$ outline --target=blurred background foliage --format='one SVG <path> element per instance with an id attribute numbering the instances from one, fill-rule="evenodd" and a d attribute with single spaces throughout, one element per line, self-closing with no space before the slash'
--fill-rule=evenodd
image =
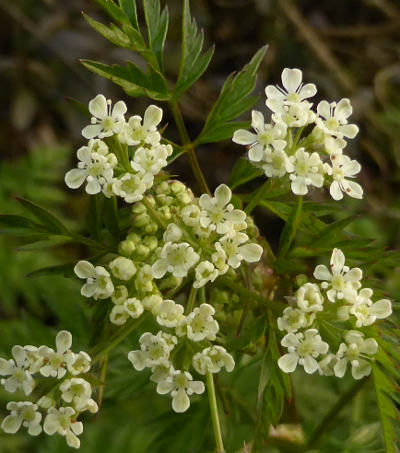
<path id="1" fill-rule="evenodd" d="M 305 72 L 305 80 L 315 82 L 319 89 L 315 102 L 350 97 L 354 107 L 354 118 L 361 130 L 358 139 L 352 142 L 352 155 L 363 164 L 361 182 L 365 190 L 365 201 L 346 200 L 330 218 L 335 219 L 357 213 L 358 219 L 347 229 L 391 249 L 398 249 L 400 240 L 400 3 L 395 0 L 298 0 L 197 0 L 192 2 L 192 13 L 205 30 L 206 46 L 216 43 L 216 52 L 208 71 L 182 99 L 182 108 L 191 136 L 196 136 L 227 75 L 247 62 L 261 45 L 269 43 L 269 50 L 260 68 L 256 91 L 261 94 L 266 83 L 277 83 L 283 67 L 299 67 Z M 113 47 L 86 24 L 81 15 L 82 9 L 95 20 L 108 21 L 91 0 L 18 0 L 0 0 L 1 47 L 0 68 L 0 213 L 22 213 L 13 195 L 25 197 L 49 208 L 75 230 L 83 228 L 87 200 L 82 191 L 73 194 L 63 185 L 63 176 L 75 158 L 74 150 L 83 144 L 80 132 L 87 120 L 71 99 L 85 103 L 100 92 L 114 99 L 125 98 L 131 112 L 141 113 L 147 104 L 145 99 L 127 99 L 119 88 L 85 70 L 79 63 L 79 57 L 119 64 L 133 57 L 129 52 Z M 128 350 L 136 348 L 139 333 L 133 333 L 111 356 L 102 409 L 95 420 L 86 420 L 81 452 L 207 452 L 205 445 L 213 445 L 206 398 L 199 399 L 185 415 L 171 413 L 169 397 L 157 397 L 145 374 L 135 372 L 125 358 Z M 27 278 L 26 274 L 38 268 L 76 260 L 88 254 L 85 248 L 66 246 L 47 251 L 17 252 L 19 242 L 0 236 L 0 354 L 8 357 L 12 344 L 52 344 L 58 328 L 71 329 L 77 349 L 87 347 L 91 330 L 91 308 L 79 295 L 79 283 L 58 276 Z M 351 387 L 351 379 L 338 380 L 299 373 L 294 376 L 294 398 L 284 417 L 285 426 L 277 430 L 265 451 L 383 452 L 372 384 L 368 381 L 354 400 L 341 411 L 320 441 L 309 450 L 302 448 L 304 435 L 295 424 L 303 418 L 305 434 L 309 434 L 336 403 L 337 395 Z M 253 408 L 256 396 L 260 361 L 249 359 L 230 376 L 224 375 L 218 383 L 227 415 L 224 419 L 228 451 L 250 451 L 244 443 L 252 440 Z M 233 165 L 243 152 L 242 148 L 227 141 L 198 148 L 199 160 L 212 187 L 227 180 Z M 68 451 L 64 439 L 57 436 L 33 439 L 23 434 L 10 436 L 0 433 L 0 453 L 25 452 L 50 453 Z M 181 0 L 168 0 L 170 27 L 167 43 L 166 73 L 174 78 L 180 54 Z M 374 264 L 371 270 L 381 289 L 395 300 L 400 300 L 400 270 Z M 275 248 L 283 222 L 259 207 L 255 213 L 258 225 Z M 184 157 L 175 161 L 171 170 L 189 184 L 194 183 L 187 161 Z M 167 135 L 173 139 L 177 137 L 172 118 L 166 108 Z M 6 402 L 12 396 L 0 392 L 0 417 L 4 416 Z M 323 201 L 322 195 L 314 193 L 314 201 Z M 264 109 L 262 97 L 257 108 Z"/>

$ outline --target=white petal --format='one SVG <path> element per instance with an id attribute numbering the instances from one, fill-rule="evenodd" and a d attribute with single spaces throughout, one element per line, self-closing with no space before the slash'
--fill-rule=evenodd
<path id="1" fill-rule="evenodd" d="M 231 199 L 232 195 L 232 193 L 230 189 L 227 185 L 223 184 L 220 184 L 216 189 L 214 193 L 214 195 L 217 201 L 217 205 L 221 207 L 223 207 L 227 205 Z"/>
<path id="2" fill-rule="evenodd" d="M 10 364 L 10 362 L 2 358 L 0 358 L 0 376 L 6 376 L 12 374 L 13 369 L 12 360 Z"/>
<path id="3" fill-rule="evenodd" d="M 311 374 L 315 372 L 318 368 L 318 363 L 314 358 L 310 356 L 306 356 L 304 359 L 304 369 L 306 373 Z"/>
<path id="4" fill-rule="evenodd" d="M 252 112 L 252 120 L 251 124 L 254 130 L 255 129 L 258 133 L 262 131 L 263 131 L 265 126 L 264 117 L 262 113 L 258 111 L 254 110 Z"/>
<path id="5" fill-rule="evenodd" d="M 91 195 L 99 193 L 101 190 L 101 186 L 97 179 L 93 178 L 88 178 L 88 181 L 85 189 L 87 193 Z"/>
<path id="6" fill-rule="evenodd" d="M 335 117 L 338 121 L 343 122 L 341 123 L 346 122 L 347 118 L 352 114 L 352 107 L 349 99 L 345 98 L 339 101 L 335 109 Z"/>
<path id="7" fill-rule="evenodd" d="M 78 449 L 80 446 L 80 441 L 78 437 L 69 429 L 66 432 L 66 441 L 68 446 Z"/>
<path id="8" fill-rule="evenodd" d="M 150 105 L 146 110 L 144 115 L 143 124 L 146 129 L 155 129 L 157 125 L 161 122 L 163 113 L 162 109 L 154 105 Z"/>
<path id="9" fill-rule="evenodd" d="M 316 84 L 309 83 L 307 84 L 306 84 L 300 89 L 299 94 L 299 95 L 302 100 L 307 98 L 312 97 L 317 93 L 317 89 L 315 85 Z"/>
<path id="10" fill-rule="evenodd" d="M 55 340 L 56 344 L 57 352 L 62 353 L 63 353 L 70 349 L 72 345 L 72 336 L 70 332 L 65 330 L 63 330 L 58 333 Z"/>
<path id="11" fill-rule="evenodd" d="M 192 381 L 188 383 L 188 387 L 194 392 L 192 393 L 201 394 L 205 391 L 205 386 L 203 382 L 199 381 Z"/>
<path id="12" fill-rule="evenodd" d="M 279 359 L 278 361 L 278 365 L 282 371 L 286 372 L 284 373 L 289 373 L 293 372 L 296 368 L 298 361 L 299 358 L 297 354 L 293 353 L 288 353 L 290 354 L 286 354 Z"/>
<path id="13" fill-rule="evenodd" d="M 378 349 L 378 344 L 375 339 L 371 338 L 369 338 L 364 341 L 363 342 L 359 349 L 360 349 L 360 352 L 363 353 L 370 355 L 374 355 L 377 353 Z"/>
<path id="14" fill-rule="evenodd" d="M 291 186 L 292 192 L 296 195 L 303 195 L 307 194 L 308 191 L 307 186 L 303 177 L 296 177 L 296 179 L 292 181 Z"/>
<path id="15" fill-rule="evenodd" d="M 343 199 L 343 194 L 339 184 L 338 181 L 333 181 L 330 187 L 330 194 L 334 200 L 338 201 L 339 200 Z"/>
<path id="16" fill-rule="evenodd" d="M 369 314 L 379 319 L 383 319 L 391 315 L 392 311 L 392 305 L 390 301 L 390 300 L 385 299 L 381 299 L 373 304 L 370 308 L 369 310 Z"/>
<path id="17" fill-rule="evenodd" d="M 126 104 L 122 101 L 118 101 L 114 106 L 112 112 L 112 117 L 116 118 L 120 118 L 121 117 L 126 113 L 127 109 L 127 108 Z"/>
<path id="18" fill-rule="evenodd" d="M 346 180 L 343 182 L 343 186 L 347 195 L 357 199 L 362 199 L 363 197 L 363 190 L 361 186 L 357 183 L 353 181 Z"/>
<path id="19" fill-rule="evenodd" d="M 16 364 L 20 367 L 22 367 L 25 363 L 27 356 L 26 352 L 24 348 L 18 345 L 14 345 L 12 349 L 12 354 L 15 360 Z"/>
<path id="20" fill-rule="evenodd" d="M 249 145 L 255 143 L 257 139 L 257 135 L 249 131 L 243 130 L 244 129 L 240 129 L 236 131 L 235 131 L 232 139 L 235 143 L 243 145 Z"/>
<path id="21" fill-rule="evenodd" d="M 332 276 L 328 268 L 324 265 L 320 265 L 322 264 L 318 265 L 317 265 L 314 271 L 314 277 L 318 279 L 319 280 L 323 280 L 330 281 L 332 277 Z"/>
<path id="22" fill-rule="evenodd" d="M 268 100 L 282 101 L 285 97 L 285 95 L 274 85 L 268 85 L 265 89 L 265 93 Z"/>
<path id="23" fill-rule="evenodd" d="M 95 117 L 100 119 L 104 119 L 107 115 L 107 101 L 105 97 L 103 95 L 99 94 L 93 99 L 89 102 L 89 110 L 91 114 Z"/>
<path id="24" fill-rule="evenodd" d="M 3 421 L 1 425 L 2 428 L 6 433 L 11 434 L 15 434 L 20 428 L 23 420 L 22 416 L 18 415 L 14 416 L 15 415 L 8 415 Z"/>
<path id="25" fill-rule="evenodd" d="M 302 79 L 302 71 L 298 69 L 293 69 L 285 68 L 282 73 L 282 83 L 284 88 L 290 93 L 296 92 L 296 91 L 301 83 Z"/>
<path id="26" fill-rule="evenodd" d="M 74 268 L 74 271 L 77 276 L 82 279 L 92 278 L 95 277 L 95 270 L 93 264 L 87 261 L 83 260 L 77 263 Z"/>
<path id="27" fill-rule="evenodd" d="M 166 394 L 172 391 L 174 387 L 174 385 L 172 381 L 168 379 L 169 380 L 165 380 L 158 383 L 157 388 L 157 393 L 162 394 Z"/>
<path id="28" fill-rule="evenodd" d="M 168 260 L 166 259 L 159 259 L 159 260 L 155 262 L 152 266 L 152 273 L 154 278 L 158 279 L 163 277 L 167 271 L 169 266 Z"/>
<path id="29" fill-rule="evenodd" d="M 353 138 L 358 134 L 359 130 L 358 126 L 353 124 L 347 124 L 349 125 L 344 125 L 339 128 L 339 130 L 345 137 L 349 138 Z"/>
<path id="30" fill-rule="evenodd" d="M 335 272 L 340 273 L 342 270 L 345 264 L 345 257 L 343 253 L 340 249 L 336 248 L 335 248 L 332 253 L 331 259 L 330 261 L 331 267 L 334 273 Z"/>
<path id="31" fill-rule="evenodd" d="M 243 258 L 246 261 L 251 263 L 259 261 L 263 252 L 263 248 L 258 244 L 250 243 L 252 244 L 247 244 L 239 247 L 238 250 L 240 254 Z"/>
<path id="32" fill-rule="evenodd" d="M 346 371 L 348 361 L 346 360 L 348 359 L 343 358 L 336 363 L 334 367 L 334 373 L 336 377 L 343 377 Z"/>
<path id="33" fill-rule="evenodd" d="M 179 389 L 172 401 L 172 407 L 175 412 L 180 413 L 185 412 L 190 406 L 190 400 L 184 389 Z"/>
<path id="34" fill-rule="evenodd" d="M 102 130 L 102 126 L 99 124 L 92 124 L 94 125 L 89 125 L 85 127 L 82 131 L 82 136 L 86 138 L 86 139 L 90 139 L 94 138 L 98 136 Z"/>
<path id="35" fill-rule="evenodd" d="M 87 171 L 84 169 L 73 169 L 69 171 L 68 171 L 65 176 L 65 181 L 66 185 L 70 188 L 75 189 L 79 188 L 83 183 L 87 177 L 88 175 Z"/>
<path id="36" fill-rule="evenodd" d="M 81 289 L 81 294 L 85 297 L 89 298 L 93 296 L 95 293 L 97 289 L 97 284 L 95 283 L 87 283 L 83 285 Z"/>
<path id="37" fill-rule="evenodd" d="M 368 361 L 361 359 L 358 360 L 358 365 L 354 366 L 353 364 L 352 369 L 352 374 L 353 378 L 357 380 L 361 379 L 366 376 L 368 376 L 371 372 L 371 366 Z"/>
<path id="38" fill-rule="evenodd" d="M 363 276 L 362 270 L 359 268 L 352 268 L 345 276 L 345 281 L 356 282 L 357 282 L 362 279 L 362 274 Z"/>
<path id="39" fill-rule="evenodd" d="M 330 113 L 330 106 L 328 102 L 324 100 L 320 102 L 317 107 L 317 111 L 319 115 L 326 119 L 330 118 L 331 114 Z"/>

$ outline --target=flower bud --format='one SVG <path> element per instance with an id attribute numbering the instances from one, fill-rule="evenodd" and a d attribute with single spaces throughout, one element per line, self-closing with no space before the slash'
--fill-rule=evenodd
<path id="1" fill-rule="evenodd" d="M 118 257 L 109 264 L 109 266 L 114 276 L 118 279 L 128 281 L 136 272 L 136 268 L 134 264 L 130 259 L 121 256 Z"/>

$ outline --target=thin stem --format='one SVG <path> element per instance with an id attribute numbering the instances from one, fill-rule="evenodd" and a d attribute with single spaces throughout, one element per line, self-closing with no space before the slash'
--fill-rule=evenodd
<path id="1" fill-rule="evenodd" d="M 216 453 L 225 453 L 222 437 L 219 418 L 217 403 L 216 397 L 213 376 L 211 372 L 207 372 L 206 379 L 208 395 L 213 427 L 216 444 Z"/>
<path id="2" fill-rule="evenodd" d="M 188 314 L 192 312 L 196 298 L 198 289 L 193 286 L 192 287 L 189 294 L 189 295 L 186 308 L 186 314 Z"/>
<path id="3" fill-rule="evenodd" d="M 109 356 L 108 353 L 107 353 L 102 361 L 101 368 L 100 376 L 100 380 L 102 384 L 99 389 L 98 402 L 98 406 L 101 407 L 103 399 L 104 393 L 105 383 L 107 371 L 108 361 Z"/>
<path id="4" fill-rule="evenodd" d="M 346 404 L 350 402 L 354 396 L 358 393 L 369 379 L 369 375 L 361 380 L 357 381 L 344 393 L 341 396 L 328 412 L 311 434 L 308 441 L 308 446 L 310 447 L 316 445 L 324 433 L 326 433 L 331 427 L 335 419 L 339 414 Z"/>
<path id="5" fill-rule="evenodd" d="M 211 193 L 204 176 L 196 156 L 194 147 L 191 141 L 187 130 L 180 110 L 177 102 L 171 101 L 169 104 L 172 113 L 177 126 L 178 131 L 185 149 L 188 155 L 191 167 L 197 182 L 202 193 L 207 193 L 211 196 Z"/>
<path id="6" fill-rule="evenodd" d="M 149 212 L 150 215 L 157 224 L 162 227 L 162 228 L 167 229 L 167 224 L 160 216 L 157 211 L 151 203 L 147 197 L 144 197 L 142 201 L 146 207 Z"/>
<path id="7" fill-rule="evenodd" d="M 250 201 L 250 203 L 246 206 L 245 211 L 248 216 L 258 204 L 260 200 L 264 197 L 265 193 L 269 190 L 270 186 L 270 180 L 267 180 L 258 190 L 256 194 L 254 196 Z"/>

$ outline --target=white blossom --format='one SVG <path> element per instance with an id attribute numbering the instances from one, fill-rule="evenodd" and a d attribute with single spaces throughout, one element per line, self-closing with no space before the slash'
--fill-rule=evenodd
<path id="1" fill-rule="evenodd" d="M 243 260 L 252 263 L 259 261 L 263 252 L 263 248 L 258 244 L 252 243 L 244 244 L 250 239 L 245 233 L 237 232 L 230 232 L 221 238 L 219 241 L 215 243 L 215 249 L 222 256 L 225 254 L 229 265 L 234 269 L 238 268 Z"/>
<path id="2" fill-rule="evenodd" d="M 72 336 L 70 332 L 63 330 L 58 333 L 55 340 L 56 346 L 56 351 L 46 346 L 41 346 L 39 349 L 39 353 L 43 358 L 43 363 L 44 363 L 40 369 L 41 374 L 46 377 L 55 377 L 60 379 L 66 375 L 68 364 L 70 367 L 74 360 L 74 354 L 70 349 L 72 345 Z"/>
<path id="3" fill-rule="evenodd" d="M 334 200 L 339 200 L 343 199 L 343 193 L 344 193 L 354 198 L 361 199 L 363 198 L 363 189 L 359 184 L 347 178 L 353 178 L 361 171 L 361 165 L 355 160 L 351 160 L 348 156 L 341 154 L 331 156 L 332 167 L 327 166 L 327 173 L 332 176 L 333 180 L 330 187 L 330 194 Z"/>
<path id="4" fill-rule="evenodd" d="M 156 336 L 149 332 L 143 333 L 139 340 L 140 344 L 140 350 L 130 351 L 128 355 L 128 359 L 132 364 L 136 370 L 140 371 L 147 367 L 148 368 L 159 366 L 169 367 L 169 355 L 176 341 L 176 336 L 173 340 L 164 337 L 162 331 L 159 331 Z"/>
<path id="5" fill-rule="evenodd" d="M 119 285 L 117 286 L 116 286 L 114 291 L 111 297 L 112 302 L 117 305 L 120 305 L 124 303 L 124 302 L 128 297 L 128 290 L 126 286 L 124 285 Z"/>
<path id="6" fill-rule="evenodd" d="M 232 141 L 242 145 L 249 145 L 249 159 L 254 162 L 260 162 L 263 157 L 264 151 L 283 150 L 286 146 L 285 136 L 286 138 L 287 127 L 285 123 L 279 122 L 275 124 L 265 124 L 264 117 L 261 112 L 254 110 L 252 112 L 252 126 L 256 133 L 253 133 L 242 129 L 235 131 Z"/>
<path id="7" fill-rule="evenodd" d="M 150 311 L 155 315 L 157 315 L 159 306 L 160 306 L 163 301 L 162 297 L 160 295 L 156 294 L 152 294 L 152 295 L 146 297 L 142 299 L 142 304 L 145 310 L 149 310 Z"/>
<path id="8" fill-rule="evenodd" d="M 200 225 L 204 228 L 208 228 L 211 230 L 215 230 L 219 234 L 226 234 L 233 228 L 235 224 L 241 223 L 246 219 L 246 215 L 244 211 L 237 209 L 230 203 L 232 197 L 232 193 L 229 187 L 224 184 L 220 184 L 216 189 L 213 197 L 207 194 L 201 195 L 199 199 L 199 205 L 201 209 L 200 218 Z"/>
<path id="9" fill-rule="evenodd" d="M 13 394 L 17 389 L 22 389 L 26 395 L 30 394 L 35 386 L 35 382 L 29 371 L 29 363 L 26 350 L 21 346 L 15 345 L 12 350 L 13 359 L 7 360 L 0 358 L 0 376 L 10 376 L 6 379 L 1 379 L 1 384 L 3 384 L 6 391 Z"/>
<path id="10" fill-rule="evenodd" d="M 360 379 L 371 374 L 371 366 L 369 362 L 369 356 L 375 355 L 378 349 L 378 345 L 375 339 L 372 338 L 364 339 L 364 334 L 358 331 L 351 330 L 346 333 L 345 338 L 346 343 L 341 343 L 338 350 L 337 355 L 338 362 L 334 365 L 334 372 L 337 377 L 343 377 L 346 371 L 348 362 L 352 367 L 351 371 L 354 379 Z"/>
<path id="11" fill-rule="evenodd" d="M 177 332 L 179 334 L 186 334 L 190 340 L 198 342 L 207 339 L 211 341 L 214 341 L 219 330 L 219 326 L 217 321 L 213 317 L 215 310 L 211 305 L 204 303 L 194 309 L 192 312 L 186 316 L 185 320 L 181 323 Z"/>
<path id="12" fill-rule="evenodd" d="M 345 257 L 343 253 L 340 249 L 335 248 L 332 253 L 330 264 L 330 270 L 324 265 L 317 265 L 314 272 L 314 277 L 319 280 L 323 280 L 322 288 L 327 289 L 327 296 L 329 300 L 334 303 L 336 299 L 344 299 L 350 302 L 354 301 L 357 296 L 357 291 L 361 285 L 362 273 L 361 269 L 357 268 L 350 269 L 348 266 L 345 266 Z"/>
<path id="13" fill-rule="evenodd" d="M 339 138 L 354 138 L 357 134 L 359 130 L 355 124 L 348 124 L 347 118 L 352 114 L 352 107 L 349 99 L 345 98 L 336 103 L 336 102 L 329 103 L 325 100 L 320 102 L 317 107 L 317 111 L 319 116 L 316 120 L 317 127 L 326 134 Z"/>
<path id="14" fill-rule="evenodd" d="M 197 288 L 203 287 L 206 283 L 215 281 L 219 274 L 218 269 L 214 265 L 214 264 L 206 260 L 199 263 L 195 269 L 195 275 L 196 277 L 193 286 Z"/>
<path id="15" fill-rule="evenodd" d="M 260 163 L 260 167 L 264 170 L 265 175 L 269 177 L 283 177 L 286 173 L 290 173 L 294 171 L 294 167 L 292 162 L 287 155 L 284 150 L 266 150 L 263 155 L 262 160 Z"/>
<path id="16" fill-rule="evenodd" d="M 87 261 L 83 260 L 77 263 L 74 269 L 75 274 L 82 279 L 86 279 L 86 283 L 81 287 L 81 294 L 86 297 L 92 297 L 95 299 L 105 299 L 111 296 L 114 290 L 114 286 L 109 273 L 104 267 L 94 265 Z"/>
<path id="17" fill-rule="evenodd" d="M 40 424 L 42 417 L 41 413 L 37 410 L 38 408 L 37 404 L 33 404 L 32 402 L 16 402 L 12 401 L 7 404 L 7 408 L 11 413 L 3 421 L 1 425 L 2 429 L 7 433 L 14 434 L 23 426 L 27 428 L 30 435 L 35 436 L 39 435 L 42 431 L 42 428 Z"/>
<path id="18" fill-rule="evenodd" d="M 91 384 L 82 378 L 73 378 L 64 380 L 60 386 L 61 396 L 64 401 L 68 403 L 72 403 L 78 412 L 82 412 L 87 406 L 91 406 L 95 402 L 91 399 L 92 391 Z"/>
<path id="19" fill-rule="evenodd" d="M 305 151 L 304 148 L 299 148 L 296 152 L 294 156 L 290 156 L 289 159 L 293 167 L 293 171 L 290 175 L 292 192 L 297 195 L 304 195 L 308 193 L 308 186 L 312 185 L 319 188 L 323 186 L 324 177 L 322 173 L 322 163 L 319 155 L 316 151 L 311 154 Z"/>
<path id="20" fill-rule="evenodd" d="M 184 223 L 189 226 L 194 227 L 199 225 L 200 221 L 200 215 L 201 211 L 199 207 L 195 204 L 191 204 L 186 206 L 180 211 L 181 217 Z"/>
<path id="21" fill-rule="evenodd" d="M 234 368 L 235 362 L 232 356 L 221 346 L 214 345 L 204 349 L 200 352 L 196 353 L 193 357 L 192 362 L 195 369 L 198 373 L 204 375 L 208 372 L 213 373 L 219 373 L 222 367 L 225 367 L 228 372 L 231 372 Z"/>
<path id="22" fill-rule="evenodd" d="M 304 312 L 315 312 L 323 310 L 323 298 L 319 288 L 317 284 L 310 283 L 306 283 L 300 287 L 296 293 L 296 301 L 299 308 Z"/>
<path id="23" fill-rule="evenodd" d="M 136 150 L 132 161 L 131 162 L 132 169 L 143 175 L 147 174 L 156 175 L 168 164 L 167 159 L 172 153 L 173 150 L 171 145 L 158 144 L 149 148 L 140 147 Z"/>
<path id="24" fill-rule="evenodd" d="M 392 311 L 392 307 L 391 302 L 387 299 L 381 299 L 374 303 L 371 299 L 373 292 L 370 288 L 366 288 L 361 289 L 356 298 L 354 304 L 348 307 L 349 313 L 356 317 L 356 327 L 368 326 L 373 324 L 378 319 L 384 319 L 391 315 Z"/>
<path id="25" fill-rule="evenodd" d="M 110 322 L 116 325 L 122 325 L 126 323 L 130 316 L 128 312 L 126 310 L 123 304 L 121 305 L 115 305 L 112 309 L 110 313 Z"/>
<path id="26" fill-rule="evenodd" d="M 56 433 L 66 437 L 67 445 L 73 448 L 80 448 L 80 441 L 78 437 L 83 431 L 83 423 L 76 421 L 77 412 L 71 407 L 61 407 L 57 409 L 53 407 L 48 410 L 48 414 L 45 419 L 43 427 L 44 432 L 49 435 L 52 435 Z"/>
<path id="27" fill-rule="evenodd" d="M 179 242 L 182 237 L 182 230 L 179 226 L 174 223 L 169 223 L 163 235 L 163 239 L 165 243 L 170 242 Z"/>
<path id="28" fill-rule="evenodd" d="M 121 280 L 128 281 L 134 276 L 136 272 L 136 268 L 132 260 L 125 257 L 119 256 L 109 263 L 109 268 L 110 266 L 111 271 L 115 277 Z"/>
<path id="29" fill-rule="evenodd" d="M 185 317 L 183 315 L 184 309 L 183 305 L 177 304 L 172 300 L 165 300 L 157 307 L 157 321 L 161 326 L 170 327 L 177 327 Z"/>
<path id="30" fill-rule="evenodd" d="M 172 399 L 172 407 L 175 412 L 180 413 L 184 412 L 189 408 L 190 404 L 189 396 L 194 393 L 198 394 L 202 394 L 205 389 L 204 383 L 200 381 L 193 381 L 192 375 L 186 371 L 174 370 L 168 378 L 158 383 L 157 388 L 157 392 L 160 394 L 164 394 L 171 393 Z"/>
<path id="31" fill-rule="evenodd" d="M 73 375 L 77 375 L 86 373 L 90 370 L 91 364 L 91 357 L 85 351 L 81 351 L 77 354 L 73 353 L 73 360 L 67 362 L 68 371 Z"/>
<path id="32" fill-rule="evenodd" d="M 147 144 L 155 146 L 155 145 L 159 144 L 161 137 L 157 129 L 158 124 L 161 122 L 163 113 L 162 109 L 154 105 L 150 105 L 145 111 L 143 121 L 141 117 L 137 115 L 131 117 L 129 120 L 120 131 L 118 137 L 120 142 L 130 145 L 134 145 Z"/>
<path id="33" fill-rule="evenodd" d="M 87 126 L 83 129 L 82 134 L 85 138 L 90 139 L 97 137 L 102 138 L 107 137 L 119 132 L 125 123 L 124 115 L 127 111 L 127 107 L 123 101 L 118 101 L 111 111 L 111 100 L 107 100 L 103 95 L 99 94 L 89 102 L 89 110 L 92 115 L 91 122 L 92 124 Z"/>
<path id="34" fill-rule="evenodd" d="M 278 361 L 279 367 L 286 373 L 290 373 L 294 371 L 298 364 L 302 365 L 307 374 L 313 374 L 318 368 L 318 363 L 316 359 L 321 354 L 326 354 L 329 348 L 327 343 L 322 340 L 317 329 L 309 329 L 302 333 L 289 333 L 283 337 L 281 344 L 288 349 L 288 353 L 282 356 Z"/>
<path id="35" fill-rule="evenodd" d="M 332 376 L 336 373 L 334 373 L 334 368 L 336 364 L 338 361 L 336 355 L 332 353 L 328 353 L 319 363 L 319 372 L 321 375 L 328 376 Z"/>
<path id="36" fill-rule="evenodd" d="M 174 277 L 185 277 L 189 271 L 199 260 L 199 256 L 187 242 L 177 243 L 167 242 L 161 251 L 159 259 L 152 265 L 152 270 L 154 278 L 158 279 L 163 277 L 168 272 L 172 273 Z"/>
<path id="37" fill-rule="evenodd" d="M 312 313 L 310 319 L 310 314 L 306 313 L 298 308 L 286 307 L 283 312 L 283 315 L 277 319 L 277 323 L 279 330 L 283 331 L 284 330 L 288 332 L 295 332 L 310 325 L 310 323 L 313 319 Z"/>
<path id="38" fill-rule="evenodd" d="M 135 319 L 140 317 L 144 311 L 144 308 L 141 302 L 141 301 L 136 298 L 130 298 L 126 299 L 123 305 L 125 310 L 131 318 Z"/>
<path id="39" fill-rule="evenodd" d="M 139 174 L 125 173 L 119 178 L 114 180 L 112 185 L 112 189 L 114 193 L 124 199 L 128 203 L 133 203 L 139 201 L 143 199 L 143 195 L 147 189 L 151 187 L 153 183 L 153 175 L 149 174 L 148 173 L 142 176 Z"/>

